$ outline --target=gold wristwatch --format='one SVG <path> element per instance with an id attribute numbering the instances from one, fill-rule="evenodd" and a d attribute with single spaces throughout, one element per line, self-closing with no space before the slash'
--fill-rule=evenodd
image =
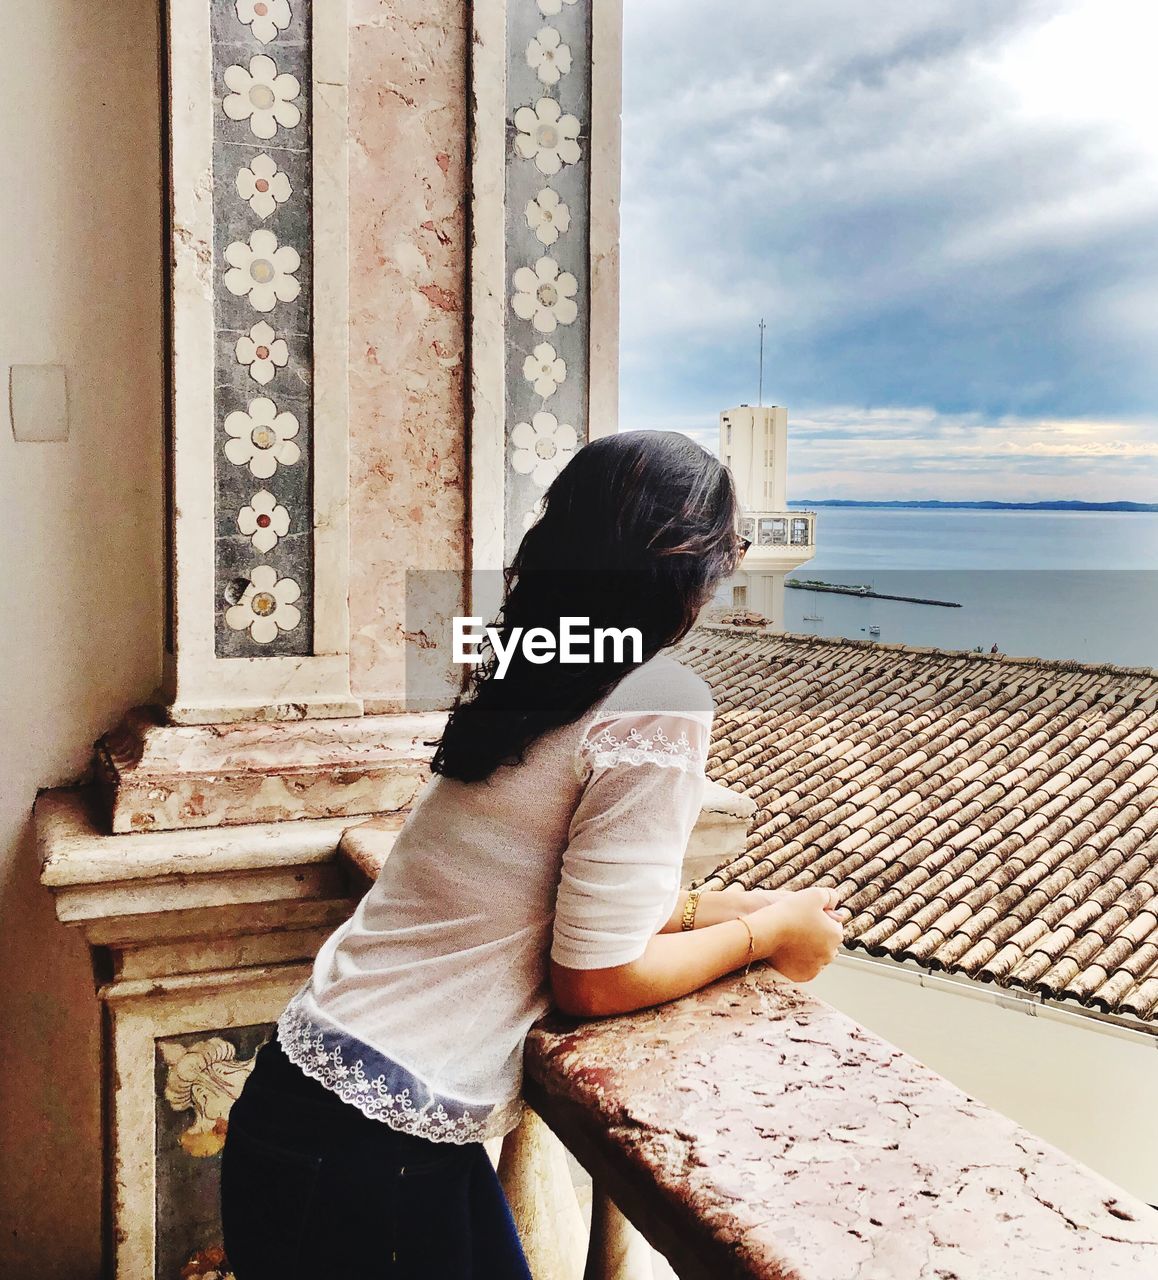
<path id="1" fill-rule="evenodd" d="M 693 930 L 696 911 L 701 893 L 697 890 L 690 890 L 684 908 L 681 921 L 681 931 Z"/>

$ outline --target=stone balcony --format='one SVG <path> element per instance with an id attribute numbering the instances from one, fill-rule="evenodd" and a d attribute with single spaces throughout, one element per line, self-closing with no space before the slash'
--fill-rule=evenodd
<path id="1" fill-rule="evenodd" d="M 550 1018 L 533 1032 L 528 1045 L 526 1094 L 533 1110 L 495 1156 L 537 1280 L 649 1280 L 668 1274 L 650 1246 L 662 1252 L 676 1276 L 784 1280 L 987 1280 L 996 1275 L 1063 1280 L 1144 1280 L 1158 1274 L 1158 1214 L 764 967 L 659 1008 L 589 1023 Z M 349 815 L 201 829 L 107 835 L 94 791 L 81 789 L 43 793 L 36 807 L 43 871 L 62 919 L 82 930 L 95 950 L 101 997 L 111 1013 L 106 1051 L 114 1083 L 112 1145 L 118 1278 L 151 1275 L 152 1259 L 182 1258 L 187 1245 L 160 1211 L 177 1165 L 197 1164 L 209 1180 L 231 1098 L 269 1024 L 307 972 L 314 950 L 388 858 L 403 812 L 366 819 Z M 684 872 L 687 880 L 741 836 L 751 817 L 748 798 L 710 787 Z M 237 1078 L 190 1114 L 154 1086 L 156 1063 L 171 1072 L 210 1048 L 231 1058 Z M 574 1188 L 568 1151 L 594 1179 L 588 1235 Z M 215 1224 L 190 1220 L 183 1227 L 211 1233 Z"/>

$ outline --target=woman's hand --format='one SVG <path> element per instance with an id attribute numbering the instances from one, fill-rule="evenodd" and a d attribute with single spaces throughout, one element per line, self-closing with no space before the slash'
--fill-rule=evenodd
<path id="1" fill-rule="evenodd" d="M 809 981 L 831 962 L 843 938 L 843 927 L 835 916 L 836 895 L 829 889 L 813 887 L 786 894 L 746 915 L 745 919 L 753 931 L 755 956 L 770 961 L 777 970 L 796 983 Z"/>

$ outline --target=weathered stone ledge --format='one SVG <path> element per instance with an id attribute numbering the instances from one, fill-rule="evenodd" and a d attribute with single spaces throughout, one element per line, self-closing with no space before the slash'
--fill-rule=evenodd
<path id="1" fill-rule="evenodd" d="M 527 1095 L 532 1104 L 682 1278 L 789 1280 L 1023 1280 L 1152 1280 L 1158 1273 L 1158 1213 L 1009 1120 L 978 1103 L 923 1065 L 765 968 L 724 980 L 681 1001 L 633 1015 L 585 1023 L 554 1017 L 532 1031 L 527 1050 Z"/>

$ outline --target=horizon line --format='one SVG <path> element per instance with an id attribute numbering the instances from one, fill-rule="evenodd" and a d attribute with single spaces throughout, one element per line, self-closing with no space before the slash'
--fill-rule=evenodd
<path id="1" fill-rule="evenodd" d="M 1149 503 L 1126 499 L 1101 501 L 1077 499 L 955 499 L 901 498 L 889 499 L 808 497 L 788 499 L 788 506 L 828 505 L 886 507 L 998 508 L 1055 510 L 1075 509 L 1151 513 L 1158 512 L 1158 503 Z"/>

